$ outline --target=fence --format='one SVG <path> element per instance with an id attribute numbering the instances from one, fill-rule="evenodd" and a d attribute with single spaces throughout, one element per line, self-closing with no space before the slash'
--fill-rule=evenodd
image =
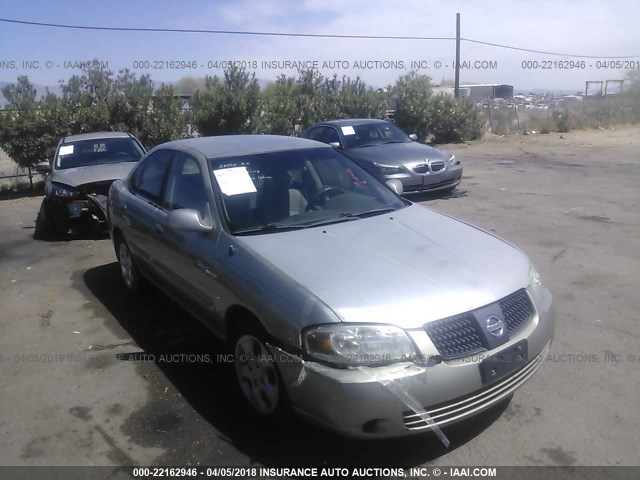
<path id="1" fill-rule="evenodd" d="M 623 95 L 599 95 L 597 96 L 575 97 L 567 99 L 545 99 L 520 103 L 498 99 L 487 98 L 479 107 L 484 116 L 487 123 L 487 130 L 496 134 L 503 134 L 533 132 L 541 133 L 558 132 L 565 132 L 575 129 L 609 127 L 615 125 L 640 122 L 640 106 L 637 99 L 630 98 Z"/>
<path id="2" fill-rule="evenodd" d="M 36 176 L 40 176 L 44 178 L 46 174 L 33 171 L 30 166 L 27 170 L 28 173 L 11 175 L 4 175 L 0 176 L 0 184 L 3 180 L 29 177 L 29 189 L 34 190 L 34 185 L 33 178 Z"/>

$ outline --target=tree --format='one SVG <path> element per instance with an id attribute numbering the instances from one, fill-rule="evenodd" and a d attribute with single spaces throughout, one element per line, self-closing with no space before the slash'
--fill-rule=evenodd
<path id="1" fill-rule="evenodd" d="M 481 137 L 484 132 L 485 123 L 480 116 L 477 108 L 471 99 L 457 99 L 449 95 L 441 94 L 431 99 L 428 129 L 433 136 L 433 142 L 438 143 L 460 142 L 467 140 L 473 140 Z"/>
<path id="2" fill-rule="evenodd" d="M 417 74 L 413 71 L 400 77 L 393 88 L 393 92 L 397 99 L 396 107 L 394 115 L 394 120 L 397 125 L 409 133 L 416 133 L 420 140 L 425 140 L 429 133 L 429 127 L 430 107 L 432 91 L 431 80 L 429 76 Z"/>
<path id="3" fill-rule="evenodd" d="M 295 78 L 281 75 L 275 82 L 267 86 L 263 92 L 261 92 L 263 110 L 261 112 L 261 132 L 269 134 L 292 135 L 295 133 L 295 125 L 299 123 L 300 115 L 297 105 L 296 100 L 298 93 L 298 88 Z"/>
<path id="4" fill-rule="evenodd" d="M 296 92 L 297 94 L 295 98 L 296 109 L 299 114 L 300 128 L 303 130 L 316 123 L 325 119 L 323 117 L 327 109 L 325 106 L 328 98 L 322 96 L 321 92 L 322 86 L 325 80 L 322 74 L 318 70 L 309 69 L 307 70 L 300 70 L 296 82 L 297 87 Z"/>
<path id="5" fill-rule="evenodd" d="M 114 80 L 111 93 L 107 100 L 109 112 L 109 125 L 111 129 L 118 131 L 129 131 L 139 138 L 145 135 L 145 131 L 152 104 L 152 99 L 154 90 L 150 75 L 143 75 L 138 79 L 135 74 L 126 69 L 119 73 L 118 77 Z"/>
<path id="6" fill-rule="evenodd" d="M 175 87 L 164 85 L 156 90 L 152 100 L 152 108 L 145 118 L 144 127 L 138 138 L 148 148 L 172 140 L 188 136 L 188 122 L 189 118 L 187 112 L 182 112 L 182 100 L 177 94 Z"/>
<path id="7" fill-rule="evenodd" d="M 200 78 L 194 78 L 190 76 L 187 76 L 180 79 L 176 84 L 177 91 L 181 95 L 193 95 L 197 91 L 205 89 L 205 83 L 204 79 Z"/>
<path id="8" fill-rule="evenodd" d="M 193 97 L 191 103 L 194 114 L 194 123 L 199 133 L 203 135 L 215 135 L 237 133 L 252 133 L 258 129 L 258 120 L 260 96 L 260 88 L 254 72 L 250 74 L 243 68 L 234 65 L 224 71 L 224 80 L 220 80 L 217 76 L 205 78 L 205 91 L 197 91 Z"/>
<path id="9" fill-rule="evenodd" d="M 358 77 L 354 80 L 343 77 L 341 88 L 339 95 L 339 105 L 340 115 L 345 118 L 383 118 L 386 111 L 385 100 L 383 96 L 375 91 Z"/>
<path id="10" fill-rule="evenodd" d="M 62 92 L 62 97 L 72 117 L 72 122 L 69 133 L 80 133 L 107 130 L 112 130 L 109 100 L 115 92 L 113 73 L 98 61 L 94 61 L 83 66 L 81 75 L 73 75 L 68 82 L 61 82 Z"/>
<path id="11" fill-rule="evenodd" d="M 8 84 L 1 91 L 7 101 L 4 111 L 0 112 L 0 144 L 5 152 L 21 167 L 28 167 L 47 159 L 51 151 L 51 145 L 49 135 L 49 127 L 40 112 L 40 102 L 36 99 L 37 93 L 35 88 L 29 81 L 27 76 L 19 76 L 16 83 Z"/>

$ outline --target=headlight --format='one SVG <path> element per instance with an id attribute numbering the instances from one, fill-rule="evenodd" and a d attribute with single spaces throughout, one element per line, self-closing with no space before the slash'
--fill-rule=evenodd
<path id="1" fill-rule="evenodd" d="M 448 160 L 449 165 L 451 166 L 456 165 L 459 163 L 455 157 L 455 155 L 454 154 L 450 154 L 450 156 Z"/>
<path id="2" fill-rule="evenodd" d="M 342 366 L 358 366 L 362 365 L 377 366 L 404 361 L 410 361 L 415 354 L 414 345 L 404 330 L 392 325 L 352 325 L 336 324 L 316 327 L 308 330 L 303 334 L 303 342 L 306 353 L 312 358 Z"/>
<path id="3" fill-rule="evenodd" d="M 51 186 L 53 195 L 57 197 L 66 198 L 71 198 L 79 195 L 79 192 L 71 187 L 62 184 L 56 183 L 52 183 Z"/>
<path id="4" fill-rule="evenodd" d="M 376 163 L 373 164 L 379 172 L 384 175 L 392 175 L 404 173 L 405 171 L 404 167 L 395 165 L 387 165 Z"/>
<path id="5" fill-rule="evenodd" d="M 527 289 L 537 309 L 546 312 L 552 306 L 552 296 L 550 292 L 543 284 L 540 276 L 535 267 L 531 263 L 529 274 L 529 284 Z"/>

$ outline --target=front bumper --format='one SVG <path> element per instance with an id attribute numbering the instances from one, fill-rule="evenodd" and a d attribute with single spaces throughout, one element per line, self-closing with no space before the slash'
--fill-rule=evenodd
<path id="1" fill-rule="evenodd" d="M 83 198 L 69 200 L 65 199 L 52 199 L 47 202 L 47 207 L 56 228 L 61 231 L 66 231 L 81 225 L 85 225 L 93 223 L 100 225 L 106 224 L 106 197 L 99 195 L 89 195 Z"/>
<path id="2" fill-rule="evenodd" d="M 274 355 L 278 362 L 281 375 L 296 412 L 325 427 L 347 436 L 362 438 L 386 438 L 422 433 L 432 428 L 425 420 L 425 415 L 416 413 L 414 406 L 407 406 L 406 397 L 414 398 L 440 428 L 467 419 L 497 404 L 511 394 L 529 379 L 543 363 L 552 340 L 555 326 L 555 309 L 550 293 L 546 301 L 533 304 L 536 310 L 529 324 L 506 343 L 491 351 L 430 365 L 407 362 L 384 367 L 339 369 L 312 362 L 304 362 L 299 358 L 272 347 Z M 507 349 L 526 339 L 528 346 L 528 362 L 521 368 L 490 384 L 483 383 L 479 366 L 482 359 Z M 423 355 L 429 355 L 436 350 L 425 331 L 411 331 L 411 335 Z M 404 395 L 397 395 L 399 389 Z"/>
<path id="3" fill-rule="evenodd" d="M 379 178 L 384 182 L 391 179 L 396 179 L 402 181 L 404 193 L 413 193 L 429 191 L 438 191 L 453 188 L 460 184 L 463 170 L 462 164 L 459 163 L 455 165 L 446 165 L 444 169 L 439 171 L 433 171 L 429 168 L 425 173 L 416 173 L 413 166 L 408 166 L 405 173 L 390 175 L 383 175 Z"/>

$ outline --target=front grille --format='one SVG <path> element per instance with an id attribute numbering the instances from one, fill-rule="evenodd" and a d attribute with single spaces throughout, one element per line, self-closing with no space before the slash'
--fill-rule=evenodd
<path id="1" fill-rule="evenodd" d="M 519 370 L 496 383 L 476 391 L 470 394 L 441 404 L 425 407 L 426 411 L 433 421 L 440 427 L 462 420 L 498 403 L 512 393 L 527 381 L 536 371 L 542 363 L 539 358 L 545 358 L 549 347 L 547 346 L 539 356 Z M 425 430 L 431 428 L 420 414 L 410 411 L 403 411 L 404 426 L 410 430 Z"/>
<path id="2" fill-rule="evenodd" d="M 521 289 L 506 297 L 505 297 L 499 301 L 500 309 L 501 307 L 510 334 L 518 331 L 526 324 L 533 314 L 533 307 L 525 289 Z"/>
<path id="3" fill-rule="evenodd" d="M 483 351 L 487 348 L 484 345 L 478 323 L 471 312 L 431 322 L 425 326 L 425 330 L 442 356 L 446 358 L 454 358 L 469 355 Z"/>
<path id="4" fill-rule="evenodd" d="M 416 173 L 421 174 L 427 173 L 429 170 L 429 168 L 427 164 L 421 164 L 413 167 L 413 169 Z"/>
<path id="5" fill-rule="evenodd" d="M 426 324 L 424 328 L 438 351 L 444 359 L 451 359 L 474 354 L 490 348 L 474 310 L 469 312 L 438 320 Z M 521 289 L 497 301 L 500 308 L 510 336 L 522 329 L 531 319 L 534 313 L 534 308 L 525 289 Z"/>
<path id="6" fill-rule="evenodd" d="M 424 185 L 411 185 L 403 187 L 403 192 L 421 192 L 448 185 L 455 185 L 459 178 L 454 179 L 446 180 L 435 183 L 431 183 Z M 432 178 L 437 178 L 436 176 Z"/>
<path id="7" fill-rule="evenodd" d="M 440 170 L 444 169 L 444 163 L 440 162 L 436 162 L 431 164 L 431 170 L 434 172 L 440 171 Z"/>

